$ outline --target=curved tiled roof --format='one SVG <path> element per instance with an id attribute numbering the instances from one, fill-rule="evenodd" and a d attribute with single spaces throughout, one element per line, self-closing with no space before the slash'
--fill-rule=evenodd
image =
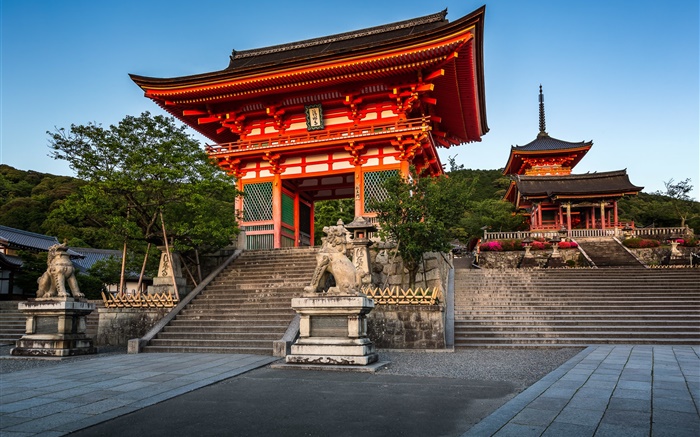
<path id="1" fill-rule="evenodd" d="M 0 244 L 14 249 L 36 251 L 48 251 L 50 247 L 59 243 L 58 239 L 54 237 L 22 230 L 0 225 Z M 82 255 L 68 248 L 68 254 L 72 257 L 81 257 Z"/>
<path id="2" fill-rule="evenodd" d="M 575 149 L 592 145 L 592 141 L 568 142 L 554 138 L 545 133 L 546 134 L 539 134 L 535 140 L 523 146 L 513 146 L 510 148 L 514 151 L 553 151 L 571 149 Z"/>
<path id="3" fill-rule="evenodd" d="M 625 170 L 618 171 L 552 176 L 529 176 L 517 175 L 514 180 L 520 194 L 525 197 L 548 197 L 554 199 L 570 196 L 575 197 L 585 195 L 620 195 L 626 193 L 637 193 L 644 188 L 632 185 Z"/>
<path id="4" fill-rule="evenodd" d="M 447 10 L 438 13 L 399 22 L 353 31 L 306 40 L 273 46 L 242 51 L 233 50 L 230 59 L 230 63 L 227 69 L 232 70 L 242 69 L 253 66 L 284 62 L 292 59 L 314 57 L 321 54 L 326 55 L 345 52 L 412 35 L 441 26 L 447 23 L 446 17 Z"/>
<path id="5" fill-rule="evenodd" d="M 0 225 L 0 243 L 14 248 L 31 250 L 48 251 L 51 246 L 59 243 L 58 238 L 44 235 Z"/>

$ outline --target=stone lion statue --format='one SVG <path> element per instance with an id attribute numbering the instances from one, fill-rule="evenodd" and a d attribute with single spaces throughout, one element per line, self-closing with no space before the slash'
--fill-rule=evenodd
<path id="1" fill-rule="evenodd" d="M 72 296 L 66 291 L 66 282 L 67 282 L 74 298 L 78 299 L 85 297 L 79 290 L 78 284 L 73 265 L 68 254 L 68 247 L 64 244 L 56 244 L 49 248 L 47 263 L 47 271 L 37 280 L 38 284 L 37 298 L 66 297 Z"/>
<path id="2" fill-rule="evenodd" d="M 320 286 L 326 283 L 329 275 L 332 275 L 335 280 L 336 286 L 329 288 L 328 293 L 347 295 L 353 295 L 358 294 L 358 285 L 356 268 L 350 259 L 345 255 L 346 231 L 342 223 L 336 226 L 324 227 L 323 230 L 326 236 L 322 238 L 322 246 L 318 254 L 316 255 L 317 265 L 312 277 L 310 285 L 305 287 L 304 291 L 308 293 L 315 293 L 321 291 Z"/>

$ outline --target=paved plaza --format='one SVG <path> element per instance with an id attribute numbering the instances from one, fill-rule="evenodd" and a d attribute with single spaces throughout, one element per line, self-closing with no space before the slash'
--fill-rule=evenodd
<path id="1" fill-rule="evenodd" d="M 53 436 L 77 431 L 76 435 L 243 435 L 378 435 L 523 436 L 534 435 L 599 436 L 611 435 L 700 436 L 700 346 L 630 346 L 592 345 L 516 396 L 511 383 L 450 378 L 420 378 L 382 373 L 369 374 L 272 369 L 266 366 L 276 358 L 250 355 L 168 354 L 113 355 L 78 361 L 64 361 L 51 366 L 0 375 L 0 436 L 40 435 Z"/>

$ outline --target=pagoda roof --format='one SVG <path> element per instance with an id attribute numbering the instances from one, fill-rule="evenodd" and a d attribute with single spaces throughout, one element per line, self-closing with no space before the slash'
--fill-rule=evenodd
<path id="1" fill-rule="evenodd" d="M 424 73 L 438 71 L 442 74 L 431 77 L 432 95 L 440 104 L 435 112 L 452 145 L 479 140 L 488 130 L 485 107 L 483 61 L 483 21 L 485 6 L 453 22 L 446 20 L 446 11 L 394 23 L 302 41 L 243 51 L 232 51 L 227 68 L 218 71 L 174 78 L 156 78 L 130 74 L 131 79 L 159 106 L 203 135 L 219 144 L 239 141 L 239 135 L 209 119 L 265 110 L 264 105 L 278 99 L 282 105 L 291 100 L 296 104 L 306 104 L 329 100 L 342 101 L 346 89 L 354 83 L 362 90 L 365 84 L 377 87 L 378 92 L 390 94 L 396 77 L 419 77 Z"/>
<path id="2" fill-rule="evenodd" d="M 503 171 L 504 174 L 522 174 L 524 171 L 522 158 L 526 156 L 571 156 L 571 162 L 570 167 L 573 168 L 583 157 L 593 145 L 592 141 L 568 142 L 550 136 L 545 132 L 540 132 L 535 140 L 522 146 L 511 146 L 509 158 L 507 163 Z"/>
<path id="3" fill-rule="evenodd" d="M 512 183 L 504 197 L 514 203 L 518 194 L 527 199 L 549 199 L 553 200 L 619 197 L 625 195 L 635 195 L 644 188 L 636 186 L 631 183 L 625 169 L 617 171 L 562 175 L 543 176 L 541 175 L 535 176 L 515 175 Z"/>

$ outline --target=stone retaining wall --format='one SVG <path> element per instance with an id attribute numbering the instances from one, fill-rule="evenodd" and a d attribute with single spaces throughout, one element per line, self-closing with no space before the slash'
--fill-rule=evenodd
<path id="1" fill-rule="evenodd" d="M 671 250 L 669 246 L 660 246 L 662 247 L 646 248 L 628 248 L 637 258 L 647 265 L 652 266 L 661 265 L 668 261 L 668 257 L 670 256 Z M 698 253 L 698 248 L 695 248 L 679 246 L 678 249 L 682 256 L 681 258 L 689 263 L 690 253 Z"/>
<path id="2" fill-rule="evenodd" d="M 129 339 L 142 337 L 161 319 L 173 308 L 99 308 L 99 324 L 95 341 L 97 346 L 126 346 Z"/>
<path id="3" fill-rule="evenodd" d="M 524 251 L 484 251 L 478 255 L 478 263 L 481 268 L 492 269 L 512 269 L 517 268 L 525 253 Z M 573 261 L 577 267 L 588 266 L 578 249 L 559 249 L 559 253 L 564 264 L 569 260 Z M 530 252 L 539 266 L 544 267 L 551 256 L 552 250 L 534 250 Z"/>
<path id="4" fill-rule="evenodd" d="M 401 258 L 392 247 L 380 244 L 370 249 L 370 257 L 372 272 L 372 286 L 381 288 L 397 286 L 407 290 L 410 286 L 410 281 L 408 270 L 404 268 Z M 437 288 L 444 293 L 447 289 L 448 274 L 451 267 L 451 255 L 434 252 L 424 254 L 424 263 L 416 275 L 415 286 L 421 288 Z"/>
<path id="5" fill-rule="evenodd" d="M 445 349 L 445 317 L 444 306 L 440 305 L 411 306 L 405 305 L 377 305 L 368 315 L 368 336 L 377 348 L 394 349 Z"/>

